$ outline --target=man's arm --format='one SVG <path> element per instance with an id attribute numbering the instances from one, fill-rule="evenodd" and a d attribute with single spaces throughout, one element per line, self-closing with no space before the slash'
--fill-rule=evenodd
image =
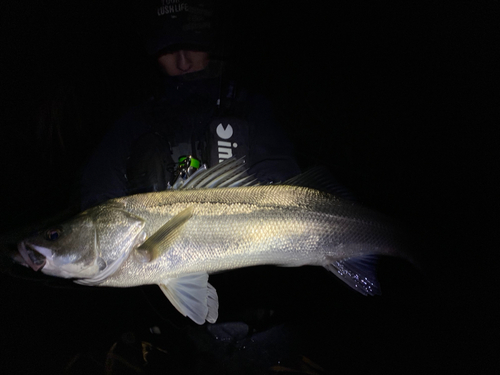
<path id="1" fill-rule="evenodd" d="M 89 160 L 82 173 L 80 189 L 81 199 L 81 209 L 84 210 L 110 199 L 127 195 L 128 191 L 126 176 L 126 171 L 127 157 L 130 156 L 130 151 L 133 143 L 139 136 L 145 132 L 146 125 L 139 109 L 135 108 L 128 113 L 117 122 L 104 137 L 100 144 Z"/>

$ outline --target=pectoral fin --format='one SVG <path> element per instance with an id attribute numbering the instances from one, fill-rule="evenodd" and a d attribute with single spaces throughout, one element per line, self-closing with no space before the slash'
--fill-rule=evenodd
<path id="1" fill-rule="evenodd" d="M 191 206 L 182 211 L 176 215 L 161 227 L 149 238 L 137 248 L 137 258 L 144 263 L 152 261 L 160 256 L 165 251 L 170 248 L 170 246 L 193 214 L 194 208 Z"/>
<path id="2" fill-rule="evenodd" d="M 208 281 L 208 274 L 204 272 L 200 272 L 173 279 L 169 279 L 158 285 L 169 300 L 182 315 L 188 317 L 198 324 L 202 325 L 206 321 L 213 323 L 217 320 L 218 314 L 218 306 L 219 306 L 217 293 L 215 289 Z"/>

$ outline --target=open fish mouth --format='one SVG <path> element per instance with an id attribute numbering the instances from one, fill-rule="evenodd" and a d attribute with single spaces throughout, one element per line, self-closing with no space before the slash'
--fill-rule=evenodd
<path id="1" fill-rule="evenodd" d="M 25 242 L 20 242 L 18 246 L 18 250 L 22 258 L 27 265 L 36 271 L 43 268 L 46 263 L 46 257 L 39 252 L 28 244 L 23 243 Z"/>

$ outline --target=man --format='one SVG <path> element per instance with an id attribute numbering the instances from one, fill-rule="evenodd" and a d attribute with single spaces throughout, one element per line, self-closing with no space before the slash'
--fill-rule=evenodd
<path id="1" fill-rule="evenodd" d="M 85 209 L 109 199 L 141 192 L 164 190 L 178 175 L 180 159 L 191 155 L 191 166 L 197 169 L 199 162 L 211 166 L 232 156 L 245 158 L 251 173 L 262 182 L 276 182 L 283 181 L 299 173 L 299 168 L 293 158 L 292 147 L 273 119 L 270 103 L 261 96 L 241 89 L 225 74 L 225 64 L 220 58 L 221 45 L 216 39 L 214 8 L 206 0 L 203 4 L 163 0 L 155 4 L 148 15 L 153 19 L 145 22 L 149 27 L 145 34 L 148 53 L 156 59 L 164 77 L 162 93 L 143 104 L 133 108 L 120 119 L 106 136 L 84 170 L 81 189 L 81 208 Z"/>

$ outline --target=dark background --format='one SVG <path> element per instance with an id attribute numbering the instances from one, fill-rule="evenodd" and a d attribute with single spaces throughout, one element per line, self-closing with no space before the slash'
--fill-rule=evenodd
<path id="1" fill-rule="evenodd" d="M 216 340 L 203 329 L 180 317 L 156 287 L 121 289 L 83 288 L 64 281 L 52 281 L 2 260 L 0 292 L 1 362 L 2 373 L 105 373 L 106 356 L 115 342 L 128 364 L 108 366 L 108 373 L 166 372 L 171 373 L 264 373 L 277 364 L 306 373 L 312 369 L 300 367 L 302 354 L 322 367 L 325 373 L 463 373 L 498 374 L 499 324 L 494 302 L 498 299 L 496 254 L 498 250 L 497 152 L 499 113 L 499 79 L 500 6 L 497 1 L 413 1 L 391 6 L 367 1 L 309 1 L 296 4 L 279 1 L 235 1 L 226 42 L 245 85 L 263 92 L 273 101 L 279 121 L 295 145 L 300 166 L 325 165 L 364 203 L 395 218 L 410 229 L 412 244 L 422 257 L 425 277 L 401 262 L 385 261 L 381 274 L 384 296 L 370 299 L 352 293 L 323 270 L 309 267 L 290 269 L 263 267 L 210 277 L 220 296 L 220 322 L 243 320 L 255 331 L 254 337 L 234 342 Z M 13 239 L 64 210 L 71 212 L 78 197 L 78 173 L 108 127 L 130 106 L 149 97 L 155 77 L 154 63 L 145 56 L 136 27 L 136 1 L 96 1 L 5 1 L 1 6 L 1 162 L 2 166 L 1 229 L 5 253 Z M 140 341 L 149 341 L 161 348 L 145 367 L 139 354 Z M 149 326 L 161 326 L 162 335 L 151 335 Z"/>

